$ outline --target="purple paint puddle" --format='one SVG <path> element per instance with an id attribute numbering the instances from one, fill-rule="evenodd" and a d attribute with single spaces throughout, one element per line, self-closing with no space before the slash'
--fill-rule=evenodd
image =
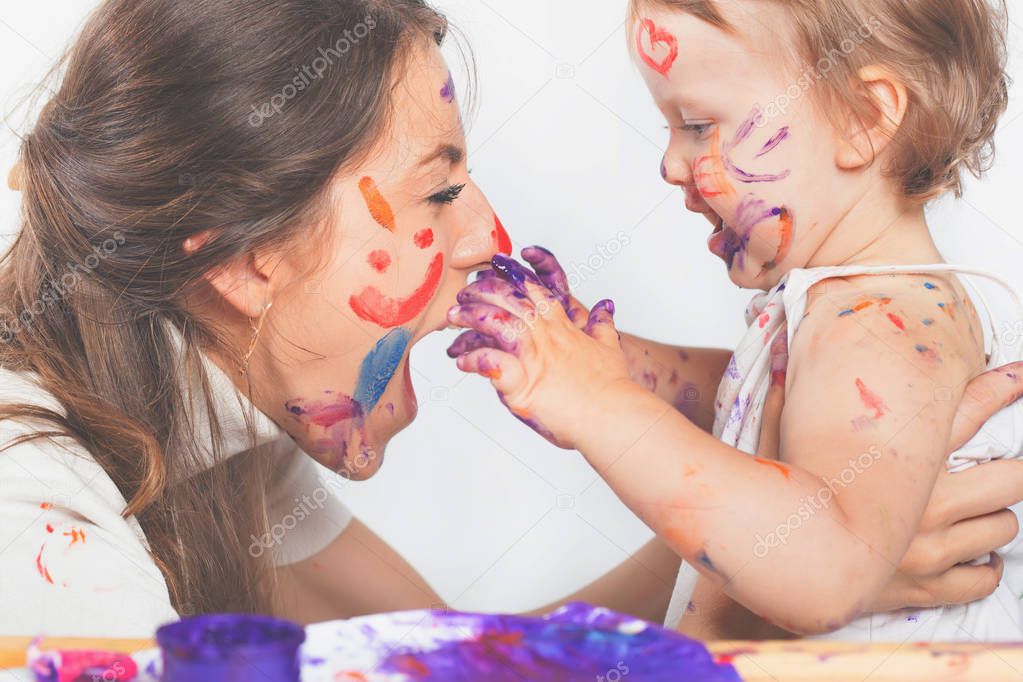
<path id="1" fill-rule="evenodd" d="M 424 682 L 565 682 L 569 680 L 632 679 L 647 682 L 676 682 L 680 680 L 699 680 L 703 682 L 739 682 L 740 678 L 730 663 L 718 663 L 702 644 L 641 620 L 582 604 L 570 604 L 542 618 L 429 611 L 387 614 L 311 626 L 303 657 L 326 656 L 333 670 L 347 671 L 352 679 L 389 679 Z"/>

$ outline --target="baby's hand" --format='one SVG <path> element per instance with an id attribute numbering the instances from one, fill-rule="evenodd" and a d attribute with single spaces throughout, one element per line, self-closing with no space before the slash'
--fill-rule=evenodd
<path id="1" fill-rule="evenodd" d="M 606 412 L 597 406 L 599 397 L 603 403 L 616 388 L 632 384 L 613 319 L 615 305 L 609 300 L 601 301 L 588 313 L 567 291 L 567 280 L 553 256 L 538 249 L 528 249 L 522 253 L 536 267 L 539 277 L 516 261 L 501 255 L 494 256 L 492 269 L 458 294 L 459 305 L 449 311 L 450 322 L 471 329 L 448 349 L 460 369 L 490 378 L 502 401 L 513 414 L 557 446 L 573 449 L 578 433 L 608 421 Z"/>

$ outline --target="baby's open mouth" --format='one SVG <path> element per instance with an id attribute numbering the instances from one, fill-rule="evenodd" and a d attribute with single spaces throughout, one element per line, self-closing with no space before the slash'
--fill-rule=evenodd
<path id="1" fill-rule="evenodd" d="M 726 226 L 722 218 L 719 216 L 715 225 L 712 235 L 715 235 L 720 233 L 724 230 Z"/>

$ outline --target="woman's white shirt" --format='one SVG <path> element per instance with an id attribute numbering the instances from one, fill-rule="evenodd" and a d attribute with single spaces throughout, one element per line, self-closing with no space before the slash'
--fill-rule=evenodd
<path id="1" fill-rule="evenodd" d="M 148 553 L 146 537 L 135 517 L 121 517 L 127 502 L 106 472 L 81 445 L 68 438 L 40 438 L 0 451 L 0 636 L 43 634 L 53 636 L 151 637 L 159 625 L 177 619 L 163 576 Z M 353 517 L 337 495 L 341 480 L 302 452 L 288 434 L 254 406 L 208 358 L 203 358 L 221 427 L 221 451 L 226 458 L 252 449 L 244 414 L 254 421 L 257 447 L 270 447 L 279 469 L 270 496 L 270 534 L 249 540 L 252 554 L 271 553 L 277 566 L 295 563 L 317 554 L 343 532 Z M 31 375 L 0 369 L 0 403 L 27 402 L 64 412 L 53 396 L 40 388 Z M 46 425 L 8 420 L 0 422 L 0 446 Z M 213 444 L 212 433 L 203 409 L 193 411 L 198 442 Z M 193 398 L 193 407 L 202 403 Z"/>

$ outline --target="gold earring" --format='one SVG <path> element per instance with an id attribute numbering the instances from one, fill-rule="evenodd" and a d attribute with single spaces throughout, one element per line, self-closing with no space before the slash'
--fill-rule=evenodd
<path id="1" fill-rule="evenodd" d="M 256 324 L 253 325 L 251 319 L 249 322 L 253 332 L 248 349 L 243 359 L 243 364 L 240 368 L 240 372 L 243 376 L 247 371 L 250 359 L 256 347 L 259 335 L 267 315 L 272 307 L 273 303 L 272 301 L 266 304 Z"/>

